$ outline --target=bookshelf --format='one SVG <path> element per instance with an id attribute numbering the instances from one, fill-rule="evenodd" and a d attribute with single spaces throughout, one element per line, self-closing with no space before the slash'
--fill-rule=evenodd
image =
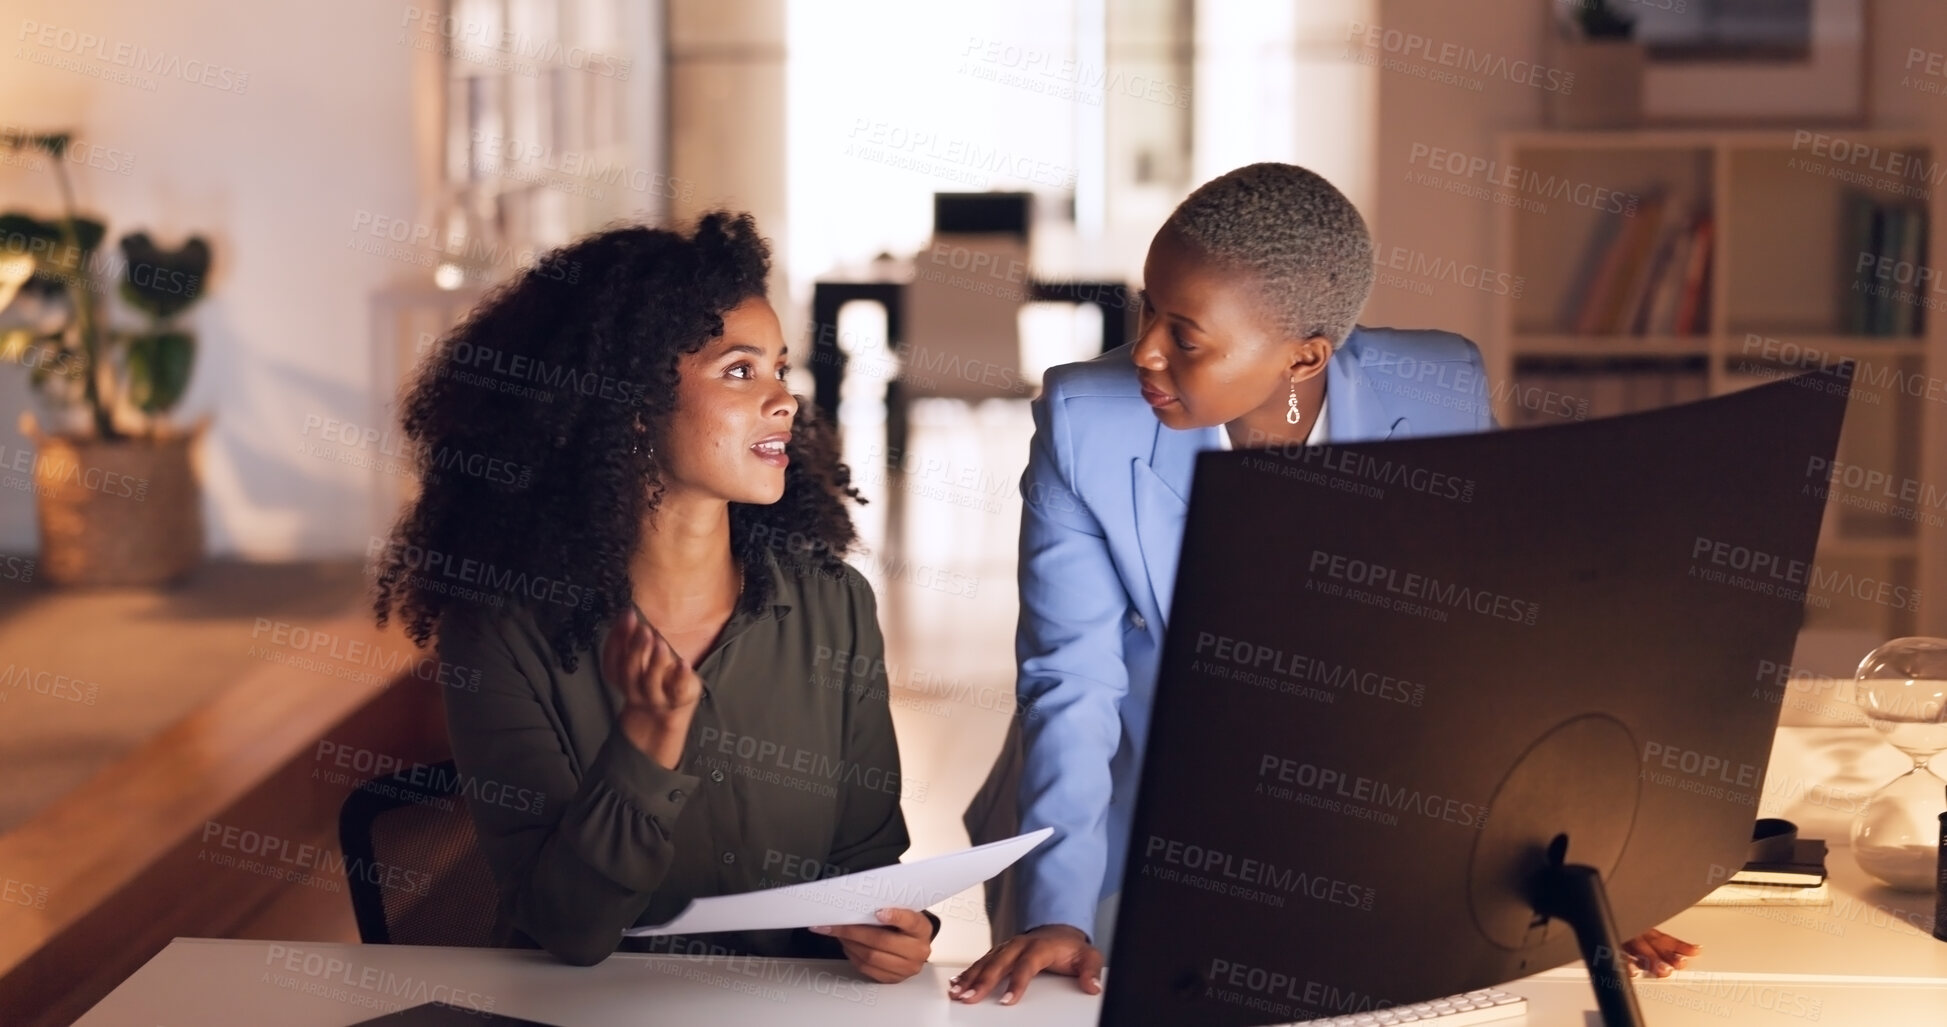
<path id="1" fill-rule="evenodd" d="M 415 28 L 414 45 L 434 55 L 439 85 L 437 140 L 421 141 L 439 155 L 434 229 L 448 244 L 442 261 L 456 266 L 470 285 L 490 284 L 511 274 L 529 252 L 544 252 L 617 217 L 661 214 L 676 191 L 654 154 L 653 136 L 661 127 L 653 49 L 658 40 L 650 6 L 619 0 L 441 0 L 407 19 Z"/>
<path id="2" fill-rule="evenodd" d="M 1827 513 L 1798 657 L 1812 672 L 1848 676 L 1859 657 L 1883 640 L 1902 635 L 1947 635 L 1947 281 L 1933 282 L 1931 268 L 1943 269 L 1933 191 L 1947 188 L 1947 154 L 1924 133 L 1880 130 L 1776 131 L 1680 129 L 1613 132 L 1514 132 L 1498 141 L 1503 190 L 1546 203 L 1496 203 L 1498 266 L 1526 280 L 1524 290 L 1495 299 L 1495 345 L 1484 353 L 1494 380 L 1514 386 L 1496 391 L 1497 415 L 1504 426 L 1559 423 L 1567 409 L 1602 417 L 1722 394 L 1847 358 L 1860 362 Z M 1617 194 L 1633 197 L 1630 217 L 1585 199 Z M 1545 409 L 1523 397 L 1557 396 Z"/>

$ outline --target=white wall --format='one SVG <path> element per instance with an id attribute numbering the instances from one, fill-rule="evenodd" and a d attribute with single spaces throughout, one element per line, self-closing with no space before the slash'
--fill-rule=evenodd
<path id="1" fill-rule="evenodd" d="M 1461 263 L 1493 264 L 1497 208 L 1489 203 L 1417 185 L 1406 179 L 1413 145 L 1422 144 L 1494 159 L 1499 132 L 1539 127 L 1542 111 L 1540 90 L 1505 79 L 1485 78 L 1480 92 L 1394 70 L 1379 71 L 1378 135 L 1374 166 L 1377 202 L 1367 211 L 1377 246 L 1385 250 L 1398 246 Z M 1431 38 L 1436 48 L 1450 44 L 1514 61 L 1542 59 L 1545 0 L 1486 0 L 1456 4 L 1443 0 L 1380 0 L 1378 25 Z M 1433 295 L 1377 286 L 1361 320 L 1372 325 L 1439 328 L 1460 333 L 1487 348 L 1492 348 L 1493 296 L 1477 290 L 1437 289 Z M 1381 46 L 1369 49 L 1362 37 L 1354 45 L 1376 58 L 1398 57 Z M 1439 70 L 1439 65 L 1409 54 L 1403 64 Z"/>
<path id="2" fill-rule="evenodd" d="M 0 26 L 6 37 L 0 73 L 5 119 L 28 130 L 72 129 L 81 140 L 133 155 L 126 174 L 71 165 L 84 211 L 105 217 L 113 238 L 142 227 L 170 246 L 190 232 L 206 235 L 216 253 L 208 294 L 192 315 L 201 350 L 182 415 L 216 415 L 203 452 L 209 541 L 212 552 L 267 559 L 363 552 L 370 525 L 370 472 L 297 454 L 307 418 L 370 419 L 367 294 L 408 269 L 404 264 L 347 248 L 356 212 L 417 220 L 409 81 L 413 51 L 399 42 L 405 5 L 394 0 L 345 0 L 322 6 L 261 6 L 211 0 L 77 4 L 45 0 L 11 0 Z M 153 90 L 36 62 L 64 58 L 95 72 L 140 72 L 112 61 L 122 44 L 167 68 L 200 70 L 203 62 L 249 74 L 239 93 L 152 72 Z M 26 208 L 45 218 L 58 212 L 58 196 L 48 171 L 0 165 L 0 208 Z M 0 489 L 0 548 L 25 551 L 35 546 L 32 494 L 16 487 Z M 0 367 L 0 441 L 8 464 L 22 440 L 14 422 L 30 401 L 23 371 Z M 76 33 L 45 46 L 24 29 L 29 21 Z M 103 38 L 99 50 L 80 52 L 80 32 Z"/>
<path id="3" fill-rule="evenodd" d="M 1295 5 L 1241 4 L 1231 0 L 1199 0 L 1196 6 L 1197 54 L 1192 188 L 1233 169 L 1262 160 L 1296 163 L 1326 177 L 1369 217 L 1375 200 L 1372 161 L 1376 138 L 1378 70 L 1346 59 L 1348 27 L 1377 22 L 1377 0 L 1315 0 Z"/>
<path id="4" fill-rule="evenodd" d="M 1947 54 L 1947 8 L 1933 0 L 1878 0 L 1869 4 L 1869 31 L 1872 35 L 1872 56 L 1867 65 L 1867 95 L 1877 124 L 1887 127 L 1919 128 L 1947 141 L 1947 95 L 1924 90 L 1947 86 L 1947 78 L 1927 73 L 1927 67 L 1940 68 L 1938 61 L 1930 64 L 1926 55 L 1913 64 L 1911 51 L 1916 49 L 1927 55 Z"/>
<path id="5" fill-rule="evenodd" d="M 854 0 L 840 6 L 797 0 L 788 6 L 788 164 L 791 222 L 789 273 L 795 291 L 809 298 L 809 282 L 837 267 L 860 267 L 881 252 L 910 256 L 923 250 L 931 236 L 933 193 L 1018 189 L 1060 195 L 1080 175 L 1082 123 L 1101 119 L 1104 68 L 1101 57 L 1078 50 L 1074 0 L 980 4 L 934 4 L 897 0 Z"/>

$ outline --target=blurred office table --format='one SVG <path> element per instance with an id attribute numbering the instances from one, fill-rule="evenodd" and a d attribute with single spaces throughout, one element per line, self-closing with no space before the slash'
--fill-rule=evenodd
<path id="1" fill-rule="evenodd" d="M 342 1027 L 394 1009 L 436 999 L 559 1025 L 654 1024 L 789 1024 L 793 1027 L 994 1024 L 1030 1027 L 1095 1023 L 1100 1001 L 1082 994 L 1071 979 L 1043 975 L 1017 1008 L 1001 1007 L 992 999 L 972 1008 L 945 999 L 946 982 L 961 967 L 933 965 L 910 981 L 886 987 L 855 978 L 846 963 L 616 954 L 593 968 L 568 967 L 537 951 L 489 950 L 177 939 L 79 1021 L 83 1025 L 258 1025 Z M 1931 898 L 1893 893 L 1869 885 L 1842 847 L 1828 858 L 1836 902 L 1830 907 L 1723 907 L 1691 909 L 1665 925 L 1672 933 L 1705 946 L 1703 955 L 1671 979 L 1637 981 L 1640 1004 L 1650 1025 L 1726 1024 L 1923 1025 L 1947 1023 L 1947 943 L 1930 938 Z M 1570 966 L 1502 986 L 1529 999 L 1528 1025 L 1583 1025 L 1596 1008 L 1586 975 Z"/>
<path id="2" fill-rule="evenodd" d="M 827 420 L 835 424 L 848 358 L 839 343 L 838 314 L 846 304 L 856 301 L 874 302 L 884 308 L 888 351 L 899 352 L 905 343 L 905 281 L 889 280 L 822 280 L 814 283 L 811 323 L 812 346 L 811 367 L 816 405 Z M 1102 351 L 1112 350 L 1128 340 L 1130 297 L 1125 282 L 1030 278 L 1025 284 L 1024 295 L 1029 302 L 1061 302 L 1096 305 L 1102 316 Z M 905 443 L 905 407 L 900 383 L 896 376 L 885 380 L 889 466 L 895 466 Z"/>

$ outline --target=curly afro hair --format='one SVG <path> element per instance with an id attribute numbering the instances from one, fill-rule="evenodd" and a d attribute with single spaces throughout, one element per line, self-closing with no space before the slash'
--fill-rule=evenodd
<path id="1" fill-rule="evenodd" d="M 594 650 L 597 626 L 633 602 L 628 570 L 640 544 L 643 521 L 663 495 L 655 451 L 673 415 L 679 358 L 723 334 L 725 313 L 747 299 L 764 296 L 770 251 L 749 215 L 718 211 L 703 215 L 691 233 L 634 225 L 614 226 L 551 252 L 486 297 L 424 360 L 405 397 L 402 421 L 423 489 L 397 521 L 375 565 L 374 609 L 381 627 L 396 609 L 409 638 L 425 647 L 449 603 L 521 604 L 531 612 L 567 671 L 577 668 L 577 649 Z M 835 433 L 801 400 L 791 441 L 784 496 L 772 505 L 731 504 L 732 550 L 747 575 L 740 609 L 758 609 L 775 595 L 765 553 L 796 570 L 837 574 L 858 538 L 844 500 L 863 502 L 839 458 Z"/>

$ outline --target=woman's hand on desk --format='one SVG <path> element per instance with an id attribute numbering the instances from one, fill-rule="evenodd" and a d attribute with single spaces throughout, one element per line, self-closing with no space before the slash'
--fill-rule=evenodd
<path id="1" fill-rule="evenodd" d="M 1700 946 L 1681 940 L 1652 928 L 1633 940 L 1626 941 L 1622 947 L 1634 965 L 1654 977 L 1666 977 L 1684 965 L 1688 957 L 1695 956 L 1701 951 Z"/>
<path id="2" fill-rule="evenodd" d="M 917 974 L 930 957 L 930 942 L 933 935 L 933 924 L 920 912 L 904 909 L 879 910 L 878 916 L 885 926 L 858 925 L 815 927 L 810 930 L 838 939 L 849 961 L 866 977 L 880 983 L 897 983 Z"/>
<path id="3" fill-rule="evenodd" d="M 1079 978 L 1078 985 L 1088 994 L 1100 994 L 1100 974 L 1105 962 L 1102 954 L 1079 928 L 1063 924 L 1041 926 L 1020 934 L 992 950 L 951 982 L 949 997 L 968 1003 L 978 1003 L 1004 979 L 1009 983 L 1000 1004 L 1013 1004 L 1023 996 L 1030 980 L 1044 970 Z"/>
<path id="4" fill-rule="evenodd" d="M 674 770 L 680 762 L 684 742 L 702 692 L 702 684 L 695 670 L 648 624 L 631 609 L 618 618 L 605 640 L 602 652 L 602 674 L 620 690 L 624 704 L 619 716 L 620 726 L 633 745 L 663 766 Z"/>

